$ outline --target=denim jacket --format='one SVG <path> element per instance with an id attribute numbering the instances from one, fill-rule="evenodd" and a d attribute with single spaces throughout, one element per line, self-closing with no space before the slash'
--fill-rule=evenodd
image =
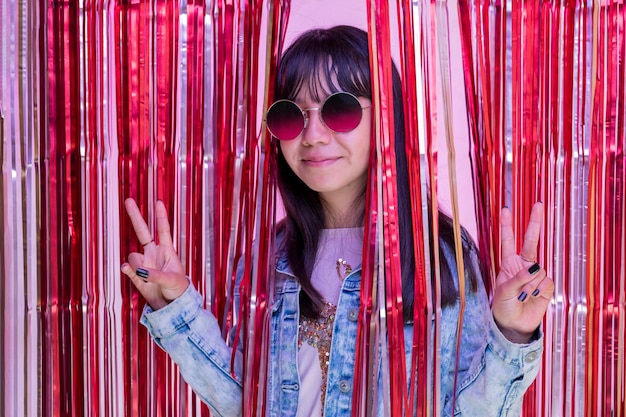
<path id="1" fill-rule="evenodd" d="M 440 369 L 441 383 L 440 400 L 443 415 L 468 417 L 507 416 L 519 416 L 523 395 L 538 373 L 543 349 L 541 332 L 537 331 L 538 339 L 526 345 L 514 344 L 506 339 L 495 324 L 484 288 L 480 279 L 477 292 L 467 291 L 458 369 L 456 401 L 452 410 L 456 349 L 456 338 L 459 304 L 442 309 L 440 320 L 441 332 Z M 147 305 L 141 319 L 158 345 L 166 351 L 178 366 L 185 380 L 217 416 L 239 416 L 242 412 L 242 354 L 237 351 L 233 379 L 231 371 L 231 350 L 223 339 L 217 320 L 210 312 L 204 309 L 202 296 L 191 285 L 182 295 L 167 306 L 155 312 Z M 299 316 L 299 284 L 283 257 L 277 262 L 273 303 L 271 307 L 269 359 L 267 394 L 267 415 L 273 417 L 296 415 L 300 383 L 297 364 L 297 347 Z M 324 416 L 329 417 L 351 416 L 353 374 L 356 346 L 358 313 L 360 301 L 360 269 L 356 268 L 343 282 L 334 323 Z M 411 362 L 412 325 L 405 325 L 404 333 L 408 370 Z M 381 388 L 379 389 L 377 415 L 383 417 Z"/>

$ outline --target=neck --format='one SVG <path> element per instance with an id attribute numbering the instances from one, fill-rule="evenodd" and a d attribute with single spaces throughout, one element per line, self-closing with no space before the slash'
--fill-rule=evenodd
<path id="1" fill-rule="evenodd" d="M 355 198 L 345 198 L 348 197 L 344 194 L 334 199 L 327 195 L 322 195 L 322 201 L 324 206 L 325 214 L 326 228 L 342 228 L 361 227 L 363 221 L 364 199 L 359 196 L 355 196 Z"/>

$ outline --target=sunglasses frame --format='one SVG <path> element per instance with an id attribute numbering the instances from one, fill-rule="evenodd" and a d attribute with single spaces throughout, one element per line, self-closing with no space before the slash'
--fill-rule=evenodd
<path id="1" fill-rule="evenodd" d="M 329 95 L 323 102 L 321 106 L 303 109 L 294 101 L 287 99 L 281 99 L 276 101 L 271 104 L 265 114 L 264 122 L 268 130 L 272 136 L 279 140 L 292 140 L 296 138 L 306 129 L 309 118 L 308 111 L 319 111 L 320 115 L 320 119 L 324 125 L 330 130 L 336 133 L 346 133 L 356 129 L 360 123 L 363 115 L 363 110 L 372 107 L 371 105 L 366 106 L 362 106 L 357 96 L 349 92 L 343 91 L 339 91 Z M 324 107 L 330 99 L 339 95 L 347 95 L 355 100 L 355 102 L 359 105 L 361 112 L 358 123 L 351 129 L 343 131 L 338 131 L 331 128 L 324 119 L 323 112 Z M 267 117 L 274 105 L 285 102 L 295 105 L 294 106 L 301 112 L 303 121 L 301 130 L 292 138 L 288 139 L 282 139 L 277 136 L 272 131 L 267 122 Z"/>

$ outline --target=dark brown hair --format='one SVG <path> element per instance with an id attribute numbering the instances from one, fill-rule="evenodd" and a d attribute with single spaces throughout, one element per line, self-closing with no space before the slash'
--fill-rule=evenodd
<path id="1" fill-rule="evenodd" d="M 280 61 L 275 86 L 275 99 L 294 99 L 302 89 L 306 88 L 314 99 L 319 100 L 323 93 L 343 91 L 371 99 L 371 88 L 368 37 L 366 32 L 352 26 L 337 26 L 327 29 L 316 29 L 303 33 L 284 53 Z M 278 228 L 281 239 L 281 249 L 285 251 L 289 265 L 301 283 L 300 303 L 301 315 L 315 318 L 319 313 L 323 300 L 312 284 L 311 277 L 321 231 L 325 226 L 324 212 L 319 194 L 304 184 L 290 168 L 279 149 L 277 158 L 278 170 L 278 183 L 286 213 Z M 415 265 L 409 187 L 409 180 L 405 147 L 405 133 L 402 88 L 400 77 L 394 65 L 393 70 L 394 125 L 400 242 L 404 320 L 409 323 L 413 318 L 414 279 Z M 458 297 L 455 260 L 447 258 L 440 247 L 442 306 L 454 305 Z M 454 249 L 453 230 L 451 218 L 443 213 L 438 213 L 440 243 Z M 463 253 L 466 267 L 471 267 L 470 254 L 477 247 L 463 228 Z M 478 270 L 469 270 L 470 289 L 476 290 Z M 319 80 L 326 81 L 331 91 L 319 92 Z M 363 204 L 357 204 L 361 209 L 361 224 L 364 218 Z M 365 200 L 365 188 L 360 195 Z"/>

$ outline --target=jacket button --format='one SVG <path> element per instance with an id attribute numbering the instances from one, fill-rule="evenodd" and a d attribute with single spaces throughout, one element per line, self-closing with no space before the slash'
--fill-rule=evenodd
<path id="1" fill-rule="evenodd" d="M 358 309 L 350 309 L 348 313 L 348 320 L 354 322 L 356 322 L 358 319 Z"/>
<path id="2" fill-rule="evenodd" d="M 343 393 L 347 393 L 350 391 L 351 387 L 351 385 L 349 381 L 345 380 L 341 380 L 339 383 L 339 390 Z"/>
<path id="3" fill-rule="evenodd" d="M 536 358 L 537 360 L 538 355 L 537 351 L 530 351 L 525 357 L 526 361 L 529 362 L 533 362 Z"/>

